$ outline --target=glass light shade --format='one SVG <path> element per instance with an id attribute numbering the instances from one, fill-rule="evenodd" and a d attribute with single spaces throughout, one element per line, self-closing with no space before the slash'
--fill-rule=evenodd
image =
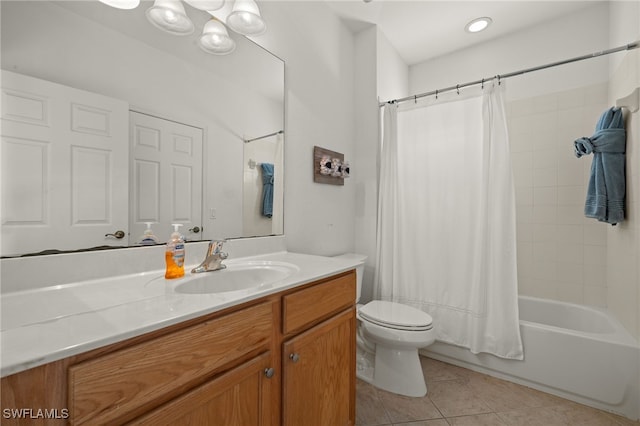
<path id="1" fill-rule="evenodd" d="M 194 24 L 186 14 L 183 6 L 181 2 L 177 0 L 155 0 L 154 5 L 146 11 L 147 18 L 153 25 L 162 30 L 177 35 L 188 35 L 194 32 Z"/>
<path id="2" fill-rule="evenodd" d="M 185 0 L 186 3 L 193 7 L 197 9 L 208 11 L 214 11 L 219 9 L 223 7 L 225 3 L 225 0 Z"/>
<path id="3" fill-rule="evenodd" d="M 240 34 L 252 36 L 259 35 L 266 31 L 266 24 L 262 19 L 257 5 L 254 0 L 236 0 L 233 7 L 232 11 L 229 15 L 226 20 L 227 25 L 234 31 Z"/>
<path id="4" fill-rule="evenodd" d="M 202 36 L 198 39 L 198 44 L 201 49 L 208 53 L 219 55 L 225 55 L 234 51 L 236 46 L 234 40 L 230 38 L 228 33 L 224 25 L 216 19 L 211 19 L 204 25 Z"/>
<path id="5" fill-rule="evenodd" d="M 115 8 L 122 9 L 134 9 L 140 4 L 140 0 L 98 0 L 102 3 Z"/>

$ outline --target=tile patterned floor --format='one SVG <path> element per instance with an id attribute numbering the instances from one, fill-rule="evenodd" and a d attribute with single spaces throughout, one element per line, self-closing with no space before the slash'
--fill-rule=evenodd
<path id="1" fill-rule="evenodd" d="M 427 396 L 420 398 L 409 398 L 380 390 L 365 382 L 357 380 L 356 426 L 455 426 L 554 426 L 558 425 L 585 426 L 639 426 L 640 422 L 634 422 L 622 417 L 598 410 L 523 386 L 431 359 L 422 357 L 421 362 L 429 390 Z"/>

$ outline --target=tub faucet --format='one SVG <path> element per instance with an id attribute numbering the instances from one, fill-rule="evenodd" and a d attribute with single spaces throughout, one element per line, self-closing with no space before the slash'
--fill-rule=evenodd
<path id="1" fill-rule="evenodd" d="M 194 268 L 191 272 L 193 273 L 197 273 L 221 270 L 227 267 L 221 263 L 223 260 L 227 259 L 228 255 L 227 253 L 221 251 L 222 247 L 226 240 L 210 240 L 206 256 L 204 260 L 198 267 Z"/>

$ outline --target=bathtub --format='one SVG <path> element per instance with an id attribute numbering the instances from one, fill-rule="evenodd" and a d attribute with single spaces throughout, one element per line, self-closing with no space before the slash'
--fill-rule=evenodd
<path id="1" fill-rule="evenodd" d="M 605 311 L 597 308 L 524 296 L 519 296 L 520 327 L 524 348 L 524 361 L 502 359 L 488 354 L 473 354 L 467 349 L 441 342 L 437 342 L 420 352 L 429 357 L 515 382 L 590 406 L 619 414 L 635 420 L 640 417 L 640 348 L 637 341 L 625 330 L 621 324 Z"/>

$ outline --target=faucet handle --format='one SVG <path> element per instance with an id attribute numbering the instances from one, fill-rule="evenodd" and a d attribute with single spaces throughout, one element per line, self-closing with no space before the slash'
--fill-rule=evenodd
<path id="1" fill-rule="evenodd" d="M 223 245 L 228 240 L 224 239 L 221 239 L 223 240 L 211 240 L 209 244 L 209 253 L 212 254 L 216 254 L 220 253 L 221 250 Z"/>

